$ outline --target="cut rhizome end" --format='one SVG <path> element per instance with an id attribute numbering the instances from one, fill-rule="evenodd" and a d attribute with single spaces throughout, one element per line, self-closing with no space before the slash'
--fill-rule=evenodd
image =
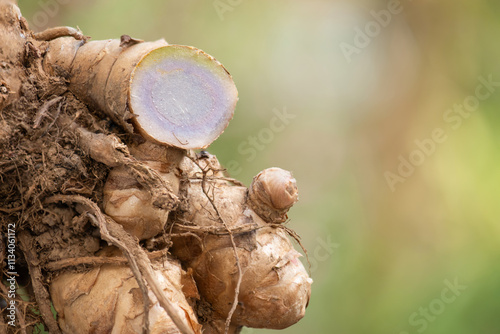
<path id="1" fill-rule="evenodd" d="M 209 55 L 198 49 L 189 46 L 169 45 L 154 50 L 143 57 L 132 73 L 130 81 L 129 100 L 129 106 L 132 113 L 135 127 L 144 136 L 157 142 L 187 149 L 204 148 L 214 141 L 225 129 L 233 115 L 237 99 L 237 91 L 231 76 L 219 62 Z"/>

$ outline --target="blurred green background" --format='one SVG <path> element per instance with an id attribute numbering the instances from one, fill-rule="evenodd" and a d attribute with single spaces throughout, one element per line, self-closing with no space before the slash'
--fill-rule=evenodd
<path id="1" fill-rule="evenodd" d="M 20 8 L 34 30 L 56 25 L 76 26 L 94 39 L 117 38 L 124 33 L 147 41 L 163 37 L 170 43 L 197 46 L 221 61 L 233 76 L 239 90 L 239 100 L 234 118 L 225 132 L 208 150 L 230 169 L 232 175 L 249 185 L 253 176 L 266 167 L 277 166 L 293 171 L 299 185 L 300 200 L 290 212 L 290 226 L 300 234 L 309 254 L 314 282 L 310 304 L 303 320 L 282 333 L 403 334 L 423 333 L 486 334 L 500 333 L 500 206 L 498 200 L 500 181 L 500 82 L 499 59 L 500 3 L 494 0 L 458 1 L 427 1 L 255 0 L 159 0 L 143 1 L 121 0 L 19 0 Z M 245 329 L 243 333 L 269 333 L 265 330 Z M 431 138 L 436 128 L 439 133 L 439 142 Z M 478 91 L 482 99 L 473 98 Z"/>

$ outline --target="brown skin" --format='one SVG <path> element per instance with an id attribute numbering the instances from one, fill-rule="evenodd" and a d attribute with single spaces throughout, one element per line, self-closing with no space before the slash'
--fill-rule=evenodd
<path id="1" fill-rule="evenodd" d="M 187 179 L 181 185 L 181 193 L 187 200 L 184 205 L 172 219 L 174 230 L 183 231 L 183 225 L 189 222 L 206 230 L 214 227 L 223 230 L 222 222 L 235 231 L 233 235 L 243 275 L 239 292 L 238 305 L 232 318 L 232 324 L 251 327 L 280 329 L 285 328 L 295 323 L 303 317 L 310 293 L 310 280 L 298 258 L 299 254 L 293 248 L 284 230 L 269 224 L 273 221 L 264 221 L 248 204 L 248 188 L 232 185 L 220 176 L 198 179 L 201 173 L 200 166 L 204 171 L 221 169 L 214 156 L 210 159 L 186 160 L 180 165 Z M 230 236 L 204 232 L 198 234 L 199 238 L 189 236 L 185 238 L 174 238 L 172 252 L 187 266 L 193 269 L 200 293 L 211 306 L 217 317 L 225 319 L 230 312 L 239 276 Z"/>
<path id="2" fill-rule="evenodd" d="M 182 148 L 193 149 L 206 147 L 221 134 L 232 117 L 237 99 L 237 91 L 231 76 L 219 62 L 199 49 L 187 46 L 170 45 L 163 39 L 153 42 L 146 42 L 124 35 L 119 39 L 86 42 L 80 35 L 76 37 L 63 37 L 76 32 L 65 32 L 69 28 L 64 26 L 61 32 L 57 30 L 50 34 L 38 34 L 57 37 L 47 43 L 43 63 L 44 71 L 53 75 L 58 75 L 69 79 L 69 89 L 89 106 L 102 111 L 115 122 L 131 133 L 138 132 L 144 137 L 156 142 Z M 200 122 L 207 117 L 206 113 L 211 113 L 208 121 Z M 196 103 L 197 99 L 202 99 L 201 106 Z M 191 126 L 198 131 L 188 131 Z M 186 134 L 180 129 L 187 129 Z M 61 33 L 62 37 L 58 37 L 57 33 Z"/>
<path id="3" fill-rule="evenodd" d="M 233 326 L 242 326 L 279 329 L 288 327 L 303 317 L 310 293 L 310 280 L 298 258 L 299 254 L 294 250 L 283 229 L 270 224 L 273 220 L 264 221 L 256 212 L 277 212 L 272 217 L 284 215 L 297 199 L 297 187 L 289 172 L 275 168 L 261 172 L 254 182 L 254 198 L 268 198 L 269 201 L 250 200 L 247 187 L 229 184 L 215 156 L 205 154 L 196 156 L 186 155 L 175 168 L 162 160 L 155 162 L 149 160 L 149 164 L 166 172 L 176 170 L 181 182 L 175 188 L 175 194 L 179 196 L 180 205 L 170 216 L 167 229 L 180 236 L 173 237 L 172 253 L 179 258 L 185 267 L 191 268 L 203 301 L 208 303 L 212 311 L 211 318 L 224 320 L 231 314 Z M 141 238 L 144 230 L 155 229 L 155 222 L 161 219 L 151 217 L 170 213 L 159 209 L 147 201 L 143 201 L 134 210 L 129 220 L 122 216 L 118 218 L 108 211 L 111 216 L 131 231 L 140 231 L 136 236 Z M 127 195 L 147 198 L 147 192 L 139 189 L 134 183 L 127 182 L 124 175 L 118 183 L 113 176 L 123 172 L 113 171 L 105 188 L 110 190 L 105 200 L 105 208 L 111 208 L 106 199 Z M 150 143 L 145 143 L 132 150 L 136 152 L 153 152 L 146 159 L 162 158 L 171 155 L 170 149 Z M 226 228 L 233 230 L 233 240 L 237 250 L 238 260 L 235 256 L 231 238 Z M 113 208 L 113 212 L 129 213 L 130 204 L 122 204 L 128 209 Z M 237 308 L 231 313 L 236 290 L 239 294 Z M 238 262 L 243 274 L 238 290 L 239 273 Z M 122 188 L 113 190 L 111 184 L 120 183 Z M 269 206 L 271 202 L 280 204 L 275 210 Z M 176 178 L 170 178 L 171 185 Z M 262 190 L 255 185 L 260 183 Z"/>
<path id="4" fill-rule="evenodd" d="M 281 328 L 291 325 L 301 318 L 310 293 L 310 283 L 283 229 L 271 225 L 251 209 L 247 197 L 248 190 L 235 180 L 227 179 L 214 156 L 196 158 L 192 152 L 148 142 L 144 129 L 137 131 L 129 120 L 127 83 L 136 62 L 154 47 L 166 45 L 164 41 L 149 43 L 133 39 L 87 42 L 75 29 L 61 28 L 33 35 L 13 1 L 0 0 L 0 45 L 10 45 L 0 55 L 0 227 L 5 234 L 8 224 L 15 224 L 17 233 L 29 233 L 33 242 L 20 249 L 18 266 L 42 283 L 31 294 L 31 302 L 36 301 L 43 311 L 39 317 L 20 298 L 17 312 L 22 333 L 37 322 L 53 325 L 46 311 L 50 301 L 45 288 L 50 285 L 51 298 L 59 312 L 58 325 L 63 332 L 73 332 L 72 323 L 81 322 L 84 329 L 95 320 L 103 331 L 124 325 L 98 315 L 113 313 L 115 319 L 125 319 L 131 307 L 112 308 L 104 299 L 107 284 L 101 292 L 89 293 L 91 305 L 102 305 L 85 317 L 74 311 L 86 306 L 74 304 L 64 287 L 69 284 L 78 290 L 81 279 L 106 267 L 102 280 L 111 282 L 113 278 L 125 274 L 130 284 L 134 304 L 152 292 L 148 287 L 155 287 L 154 296 L 159 298 L 162 308 L 137 322 L 134 326 L 154 328 L 154 313 L 166 317 L 167 305 L 184 305 L 186 318 L 179 317 L 183 333 L 200 332 L 197 321 L 203 322 L 206 333 L 238 333 L 242 326 Z M 145 250 L 140 245 L 149 249 L 167 252 L 170 246 L 188 273 L 173 281 L 173 295 L 159 290 L 162 282 L 170 276 L 149 260 Z M 91 259 L 102 255 L 107 243 L 118 246 L 126 255 L 131 271 L 120 261 L 64 261 L 74 259 Z M 119 207 L 133 195 L 143 201 L 137 206 Z M 288 284 L 296 278 L 288 272 L 297 273 L 302 279 L 300 286 Z M 120 226 L 120 233 L 111 237 L 107 228 Z M 221 70 L 221 65 L 204 56 L 206 61 Z M 236 90 L 229 87 L 230 96 L 236 101 Z M 145 315 L 146 308 L 139 307 L 134 312 Z M 104 212 L 115 218 L 122 227 L 106 216 Z M 198 320 L 191 305 L 195 300 Z M 70 313 L 77 318 L 68 322 Z M 261 296 L 275 296 L 265 301 Z"/>
<path id="5" fill-rule="evenodd" d="M 127 109 L 127 103 L 130 75 L 135 65 L 145 54 L 159 47 L 168 45 L 165 40 L 121 46 L 121 40 L 106 40 L 85 42 L 71 37 L 55 38 L 49 42 L 47 53 L 44 58 L 44 68 L 46 72 L 68 77 L 70 81 L 70 87 L 73 92 L 88 105 L 103 111 L 114 121 L 128 131 L 134 132 L 130 121 L 131 115 Z M 96 73 L 90 77 L 89 73 Z"/>
<path id="6" fill-rule="evenodd" d="M 144 315 L 143 304 L 143 299 L 133 274 L 127 264 L 119 265 L 106 264 L 89 271 L 81 273 L 67 272 L 57 276 L 52 282 L 50 288 L 53 303 L 58 315 L 60 325 L 63 332 L 68 333 L 107 333 L 112 330 L 124 333 L 140 332 Z M 190 304 L 184 295 L 181 286 L 182 276 L 186 274 L 175 260 L 168 258 L 155 264 L 155 274 L 161 281 L 161 285 L 168 297 L 184 315 L 184 319 L 192 328 L 194 333 L 200 333 L 200 326 Z M 149 325 L 152 333 L 182 333 L 161 308 L 153 293 L 149 291 L 149 297 L 152 302 L 149 313 L 150 321 Z M 116 248 L 110 247 L 102 250 L 99 255 L 103 257 L 119 256 L 120 252 Z"/>
<path id="7" fill-rule="evenodd" d="M 25 28 L 25 20 L 19 20 L 20 13 L 19 8 L 15 5 L 15 1 L 0 0 L 0 44 L 2 51 L 1 57 L 2 65 L 0 68 L 0 110 L 6 107 L 19 99 L 22 84 L 26 79 L 26 75 L 22 65 L 25 55 L 25 44 L 27 41 L 27 31 Z"/>

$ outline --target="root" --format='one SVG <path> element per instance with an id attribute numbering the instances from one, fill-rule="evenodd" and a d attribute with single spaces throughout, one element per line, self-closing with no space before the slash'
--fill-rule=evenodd
<path id="1" fill-rule="evenodd" d="M 33 246 L 33 239 L 27 231 L 22 231 L 19 235 L 20 246 L 26 258 L 36 301 L 40 311 L 43 321 L 47 326 L 50 333 L 60 334 L 61 332 L 57 323 L 53 316 L 50 306 L 50 297 L 48 292 L 43 285 L 43 276 L 39 264 L 39 260 Z"/>
<path id="2" fill-rule="evenodd" d="M 64 26 L 60 26 L 62 27 L 57 27 L 49 28 L 41 32 L 33 33 L 33 38 L 40 41 L 50 41 L 60 37 L 72 37 L 77 40 L 81 40 L 86 41 L 91 37 L 84 36 L 80 30 L 72 27 Z"/>
<path id="3" fill-rule="evenodd" d="M 227 181 L 231 183 L 236 186 L 246 187 L 243 183 L 236 179 L 228 177 L 218 176 L 215 178 L 207 176 L 206 175 L 206 179 L 209 180 L 218 180 Z M 188 179 L 193 180 L 201 180 L 204 178 L 202 177 L 191 177 Z M 223 171 L 227 171 L 224 169 L 220 170 Z"/>
<path id="4" fill-rule="evenodd" d="M 289 235 L 297 242 L 303 251 L 306 257 L 306 259 L 308 263 L 308 269 L 310 277 L 311 275 L 311 270 L 310 272 L 311 266 L 311 264 L 309 259 L 307 250 L 303 245 L 301 242 L 301 239 L 299 234 L 298 234 L 293 230 L 283 225 L 278 224 L 274 224 L 275 226 L 279 228 L 283 228 L 286 232 Z"/>
<path id="5" fill-rule="evenodd" d="M 264 226 L 259 226 L 256 224 L 243 225 L 230 228 L 224 228 L 212 226 L 200 226 L 184 225 L 176 222 L 173 224 L 176 228 L 190 232 L 196 232 L 201 233 L 199 232 L 217 235 L 226 235 L 231 234 L 236 235 L 258 230 L 259 229 L 264 228 Z"/>
<path id="6" fill-rule="evenodd" d="M 45 135 L 56 122 L 60 114 L 63 103 L 60 103 L 58 106 L 56 113 L 53 118 L 52 122 L 47 126 L 42 135 L 43 136 Z M 66 110 L 66 104 L 65 106 L 65 112 Z M 64 99 L 63 102 L 65 101 Z"/>
<path id="7" fill-rule="evenodd" d="M 71 267 L 90 267 L 90 268 L 107 264 L 121 265 L 129 263 L 127 259 L 123 257 L 80 257 L 78 258 L 69 258 L 56 261 L 48 263 L 44 268 L 50 271 L 57 271 Z M 156 251 L 148 254 L 148 259 L 153 260 L 163 258 L 167 256 L 167 251 Z"/>
<path id="8" fill-rule="evenodd" d="M 46 72 L 59 74 L 69 78 L 69 90 L 88 105 L 102 111 L 129 133 L 139 133 L 144 137 L 158 143 L 185 149 L 197 149 L 207 147 L 223 132 L 233 115 L 237 99 L 237 91 L 229 72 L 214 58 L 200 50 L 192 47 L 177 45 L 170 45 L 164 40 L 145 42 L 124 35 L 121 39 L 81 42 L 81 32 L 63 27 L 58 27 L 35 35 L 36 39 L 51 40 L 44 56 L 43 65 Z M 78 39 L 69 37 L 56 38 L 74 34 Z M 171 68 L 181 69 L 182 75 L 176 70 L 172 72 Z M 195 94 L 197 99 L 189 98 L 190 94 Z M 159 105 L 153 101 L 165 101 Z"/>
<path id="9" fill-rule="evenodd" d="M 136 238 L 125 232 L 122 226 L 116 223 L 110 218 L 104 215 L 96 204 L 84 197 L 76 195 L 56 195 L 46 199 L 45 203 L 64 202 L 74 202 L 82 205 L 88 210 L 87 214 L 93 223 L 100 229 L 101 237 L 119 248 L 123 253 L 129 262 L 129 265 L 141 289 L 146 286 L 142 280 L 143 275 L 149 286 L 163 308 L 178 328 L 184 334 L 194 334 L 193 330 L 184 323 L 177 311 L 165 295 L 154 275 L 150 261 L 145 252 L 140 246 Z M 144 305 L 149 304 L 149 298 L 145 292 Z M 148 313 L 145 313 L 145 319 L 148 319 Z"/>
<path id="10" fill-rule="evenodd" d="M 43 117 L 47 116 L 47 113 L 50 107 L 54 105 L 63 99 L 63 97 L 62 96 L 58 96 L 44 103 L 42 106 L 37 112 L 34 119 L 34 123 L 33 128 L 35 128 L 35 129 L 39 127 L 43 118 Z"/>

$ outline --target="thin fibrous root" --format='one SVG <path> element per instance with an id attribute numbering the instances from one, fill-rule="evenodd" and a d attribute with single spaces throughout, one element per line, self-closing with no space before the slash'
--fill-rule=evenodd
<path id="1" fill-rule="evenodd" d="M 47 113 L 50 107 L 54 105 L 63 99 L 63 97 L 62 96 L 58 96 L 46 102 L 40 107 L 35 116 L 33 128 L 35 128 L 35 129 L 39 127 L 43 118 Z"/>
<path id="2" fill-rule="evenodd" d="M 299 245 L 303 251 L 306 257 L 306 259 L 308 263 L 308 268 L 309 274 L 311 277 L 311 264 L 309 259 L 307 250 L 303 245 L 301 242 L 301 239 L 299 235 L 294 230 L 287 227 L 283 225 L 275 224 L 273 224 L 274 226 L 279 228 L 283 228 L 287 234 L 291 236 Z M 288 221 L 284 223 L 288 223 Z"/>
<path id="3" fill-rule="evenodd" d="M 79 267 L 83 266 L 88 267 L 93 267 L 108 264 L 121 265 L 129 263 L 127 259 L 123 257 L 80 257 L 78 258 L 69 258 L 51 262 L 44 266 L 45 269 L 51 271 L 56 271 L 68 268 L 69 267 Z M 166 251 L 156 251 L 154 252 L 148 253 L 148 257 L 152 260 L 168 256 Z"/>
<path id="4" fill-rule="evenodd" d="M 181 230 L 189 231 L 194 232 L 199 232 L 217 235 L 227 235 L 231 233 L 234 235 L 251 232 L 260 229 L 265 227 L 263 226 L 259 226 L 255 224 L 243 225 L 230 228 L 221 227 L 203 226 L 197 226 L 178 224 L 180 223 L 176 222 L 175 227 Z M 277 226 L 280 227 L 282 226 Z"/>

